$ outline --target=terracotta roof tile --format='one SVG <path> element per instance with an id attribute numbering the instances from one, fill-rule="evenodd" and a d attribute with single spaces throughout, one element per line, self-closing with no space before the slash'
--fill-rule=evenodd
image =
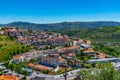
<path id="1" fill-rule="evenodd" d="M 12 75 L 2 75 L 1 77 L 0 75 L 0 80 L 18 80 L 20 79 L 16 76 Z"/>
<path id="2" fill-rule="evenodd" d="M 40 65 L 29 63 L 28 66 L 36 68 L 42 70 L 51 70 L 53 69 L 42 65 Z"/>

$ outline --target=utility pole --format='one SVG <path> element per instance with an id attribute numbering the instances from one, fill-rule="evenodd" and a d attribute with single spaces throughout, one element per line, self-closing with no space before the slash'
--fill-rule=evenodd
<path id="1" fill-rule="evenodd" d="M 69 67 L 65 64 L 61 64 L 60 67 L 64 68 L 65 73 L 63 75 L 65 79 L 66 80 L 67 80 L 67 67 Z"/>

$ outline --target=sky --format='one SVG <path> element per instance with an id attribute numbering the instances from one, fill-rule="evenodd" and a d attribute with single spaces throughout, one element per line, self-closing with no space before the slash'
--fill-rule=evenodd
<path id="1" fill-rule="evenodd" d="M 0 23 L 5 24 L 3 23 L 7 23 L 19 21 L 29 22 L 38 23 L 52 23 L 63 22 L 68 21 L 66 22 L 83 21 L 119 21 L 120 23 L 120 0 L 0 0 Z"/>

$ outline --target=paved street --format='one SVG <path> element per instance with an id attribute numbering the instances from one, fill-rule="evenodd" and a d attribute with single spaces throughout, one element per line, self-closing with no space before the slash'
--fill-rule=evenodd
<path id="1" fill-rule="evenodd" d="M 28 79 L 33 78 L 37 76 L 41 77 L 45 77 L 49 79 L 47 80 L 64 80 L 63 74 L 57 75 L 50 75 L 39 73 L 38 75 L 36 72 L 32 72 L 34 73 L 30 76 L 27 76 L 27 79 L 30 80 Z M 77 72 L 81 69 L 76 69 L 78 70 L 72 70 L 74 71 L 67 72 L 67 76 L 68 80 L 72 78 L 75 78 L 77 76 Z"/>

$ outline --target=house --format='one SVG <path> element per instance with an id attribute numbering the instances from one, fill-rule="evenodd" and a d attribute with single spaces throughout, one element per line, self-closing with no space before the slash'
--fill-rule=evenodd
<path id="1" fill-rule="evenodd" d="M 64 52 L 62 53 L 76 53 L 77 55 L 79 48 L 79 46 L 77 45 L 73 45 L 73 46 L 62 48 L 64 49 L 60 49 Z"/>
<path id="2" fill-rule="evenodd" d="M 25 58 L 23 55 L 17 55 L 13 57 L 13 62 L 17 63 L 18 64 L 21 62 L 23 62 Z"/>
<path id="3" fill-rule="evenodd" d="M 81 67 L 82 61 L 81 61 L 77 59 L 71 59 L 68 61 L 68 65 L 72 67 L 82 68 Z"/>
<path id="4" fill-rule="evenodd" d="M 91 56 L 95 57 L 96 55 L 95 49 L 94 51 L 92 48 L 89 48 L 85 51 L 84 52 L 85 54 Z"/>
<path id="5" fill-rule="evenodd" d="M 86 44 L 89 45 L 91 45 L 91 41 L 90 40 L 86 40 Z"/>
<path id="6" fill-rule="evenodd" d="M 11 75 L 4 75 L 6 74 L 0 76 L 0 80 L 20 80 L 17 76 Z"/>
<path id="7" fill-rule="evenodd" d="M 92 47 L 91 42 L 92 41 L 88 40 L 85 42 L 81 39 L 80 38 L 77 42 L 77 46 L 78 44 L 82 49 L 87 48 L 92 48 L 93 46 Z"/>
<path id="8" fill-rule="evenodd" d="M 79 46 L 85 42 L 81 39 L 79 37 L 77 40 L 76 38 L 73 42 L 73 45 L 79 45 Z"/>
<path id="9" fill-rule="evenodd" d="M 40 56 L 39 59 L 39 64 L 51 67 L 55 68 L 59 66 L 59 65 L 63 63 L 67 64 L 66 60 L 65 59 L 60 57 L 58 58 L 51 57 L 47 56 Z"/>
<path id="10" fill-rule="evenodd" d="M 29 62 L 28 66 L 34 69 L 42 71 L 43 70 L 47 70 L 51 71 L 53 68 L 41 65 L 30 63 Z"/>
<path id="11" fill-rule="evenodd" d="M 97 56 L 97 58 L 102 59 L 106 57 L 106 55 L 102 53 L 98 53 Z"/>
<path id="12" fill-rule="evenodd" d="M 64 58 L 60 57 L 57 59 L 57 63 L 59 67 L 61 64 L 67 64 L 66 60 Z"/>
<path id="13" fill-rule="evenodd" d="M 25 61 L 29 62 L 31 59 L 39 57 L 41 55 L 41 51 L 39 50 L 30 50 L 32 51 L 28 52 L 18 55 L 14 56 L 12 60 L 14 60 L 12 61 L 18 64 L 21 62 Z"/>
<path id="14" fill-rule="evenodd" d="M 62 36 L 64 37 L 51 38 L 50 38 L 46 41 L 48 41 L 48 44 L 52 45 L 59 46 L 67 44 L 69 44 L 70 41 L 68 37 L 66 36 Z"/>
<path id="15" fill-rule="evenodd" d="M 41 51 L 39 50 L 32 50 L 29 52 L 27 52 L 23 54 L 25 57 L 25 61 L 28 61 L 28 63 L 31 59 L 39 57 L 40 54 L 41 56 Z"/>

